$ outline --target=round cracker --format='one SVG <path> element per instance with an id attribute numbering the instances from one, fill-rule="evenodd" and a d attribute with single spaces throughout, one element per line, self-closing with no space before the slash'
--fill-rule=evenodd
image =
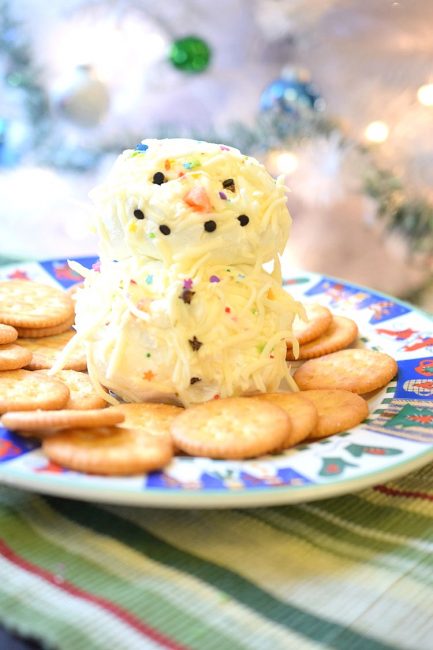
<path id="1" fill-rule="evenodd" d="M 73 470 L 86 473 L 118 476 L 140 474 L 162 468 L 169 463 L 172 458 L 173 450 L 171 440 L 167 437 L 154 436 L 147 433 L 142 429 L 118 427 L 100 427 L 95 430 L 79 428 L 57 434 L 44 440 L 42 444 L 44 452 L 52 462 Z"/>
<path id="2" fill-rule="evenodd" d="M 310 342 L 300 346 L 299 355 L 296 360 L 311 359 L 343 349 L 355 341 L 358 335 L 358 328 L 356 324 L 352 319 L 341 316 L 334 316 L 328 329 L 321 336 Z M 291 350 L 287 350 L 287 360 L 295 360 L 295 358 Z"/>
<path id="3" fill-rule="evenodd" d="M 0 282 L 0 322 L 14 326 L 35 328 L 55 326 L 72 317 L 74 312 L 74 307 L 70 296 L 58 288 L 27 280 L 10 280 Z"/>
<path id="4" fill-rule="evenodd" d="M 361 423 L 368 415 L 368 405 L 365 399 L 355 393 L 345 390 L 332 389 L 330 390 L 310 390 L 303 392 L 303 396 L 315 406 L 318 414 L 318 420 L 315 429 L 309 434 L 309 439 L 317 439 L 327 437 L 333 434 L 345 431 Z"/>
<path id="5" fill-rule="evenodd" d="M 280 408 L 266 401 L 253 398 L 235 398 L 219 399 L 197 405 L 187 409 L 173 420 L 171 431 L 175 445 L 182 451 L 191 455 L 223 459 L 240 459 L 258 456 L 280 449 L 289 435 L 291 424 L 287 413 Z"/>
<path id="6" fill-rule="evenodd" d="M 170 428 L 174 418 L 183 412 L 183 408 L 173 405 L 158 403 L 130 403 L 128 404 L 121 404 L 114 407 L 113 408 L 123 414 L 125 419 L 121 426 L 129 428 L 138 428 L 144 431 L 150 435 L 167 436 L 171 438 Z"/>
<path id="7" fill-rule="evenodd" d="M 11 430 L 29 432 L 33 433 L 37 432 L 40 437 L 51 435 L 58 430 L 76 428 L 91 428 L 111 426 L 121 423 L 124 419 L 124 415 L 113 408 L 97 409 L 81 411 L 67 409 L 57 410 L 10 412 L 3 415 L 0 422 L 7 428 Z"/>
<path id="8" fill-rule="evenodd" d="M 0 343 L 1 345 L 9 343 L 13 343 L 18 337 L 18 333 L 16 329 L 12 326 L 0 323 Z"/>
<path id="9" fill-rule="evenodd" d="M 320 358 L 307 361 L 295 371 L 294 378 L 300 390 L 319 389 L 344 389 L 360 394 L 364 394 L 385 386 L 396 375 L 398 368 L 396 361 L 388 354 L 365 349 L 348 349 L 329 354 Z"/>
<path id="10" fill-rule="evenodd" d="M 0 345 L 0 371 L 11 370 L 22 368 L 32 361 L 32 353 L 28 350 L 21 346 L 11 343 L 11 344 Z"/>
<path id="11" fill-rule="evenodd" d="M 70 330 L 64 333 L 38 339 L 31 339 L 27 338 L 19 339 L 19 344 L 26 348 L 32 352 L 32 359 L 26 368 L 33 370 L 50 369 L 68 342 L 73 338 L 75 334 L 74 330 Z M 87 367 L 86 355 L 83 344 L 80 343 L 71 353 L 66 360 L 63 368 L 79 371 L 84 371 Z"/>
<path id="12" fill-rule="evenodd" d="M 299 316 L 295 316 L 293 324 L 293 334 L 300 345 L 306 344 L 322 335 L 330 326 L 333 318 L 330 310 L 326 307 L 317 303 L 305 303 L 304 307 L 308 321 L 307 322 L 302 320 Z M 287 341 L 287 346 L 291 349 L 292 343 Z"/>
<path id="13" fill-rule="evenodd" d="M 271 403 L 283 409 L 289 416 L 291 423 L 291 430 L 287 438 L 283 444 L 283 449 L 289 448 L 297 444 L 306 438 L 316 426 L 318 417 L 316 409 L 313 404 L 302 396 L 299 392 L 293 393 L 287 393 L 282 392 L 278 393 L 266 393 L 254 396 L 255 399 L 260 399 Z"/>
<path id="14" fill-rule="evenodd" d="M 75 316 L 73 316 L 58 325 L 51 327 L 32 328 L 22 327 L 17 327 L 16 329 L 20 338 L 42 338 L 59 334 L 71 330 L 73 323 L 74 325 Z"/>
<path id="15" fill-rule="evenodd" d="M 102 409 L 108 404 L 95 390 L 88 374 L 73 370 L 60 370 L 52 376 L 66 384 L 70 391 L 70 398 L 65 408 L 75 410 Z M 39 372 L 45 375 L 49 370 L 40 370 Z"/>
<path id="16" fill-rule="evenodd" d="M 0 373 L 0 413 L 4 413 L 10 411 L 24 411 L 40 409 L 60 409 L 64 407 L 69 398 L 69 389 L 61 382 L 50 377 L 45 377 L 29 371 L 21 370 L 4 371 Z"/>

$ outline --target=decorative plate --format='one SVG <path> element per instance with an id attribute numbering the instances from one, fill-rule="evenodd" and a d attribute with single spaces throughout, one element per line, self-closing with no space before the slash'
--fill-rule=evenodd
<path id="1" fill-rule="evenodd" d="M 348 431 L 317 442 L 303 445 L 279 455 L 272 455 L 248 461 L 225 461 L 200 458 L 177 457 L 165 470 L 127 478 L 111 478 L 87 475 L 63 469 L 49 462 L 38 448 L 38 443 L 21 437 L 0 427 L 0 482 L 10 485 L 43 493 L 94 501 L 158 507 L 244 507 L 302 502 L 350 493 L 403 475 L 433 460 L 433 329 L 431 317 L 407 304 L 374 291 L 345 282 L 306 272 L 298 272 L 284 278 L 284 284 L 295 297 L 324 304 L 335 313 L 351 317 L 359 324 L 361 345 L 386 352 L 398 360 L 399 370 L 397 379 L 370 398 L 370 416 L 364 423 Z M 50 261 L 8 265 L 0 268 L 0 279 L 22 278 L 36 280 L 67 288 L 81 279 L 76 273 L 70 270 L 66 260 Z M 97 258 L 80 258 L 80 262 L 89 268 Z"/>

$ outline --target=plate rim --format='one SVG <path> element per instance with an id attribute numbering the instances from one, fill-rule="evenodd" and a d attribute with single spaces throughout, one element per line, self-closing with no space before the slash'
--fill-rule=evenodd
<path id="1" fill-rule="evenodd" d="M 112 504 L 148 507 L 180 508 L 191 507 L 207 509 L 287 505 L 321 500 L 351 494 L 396 479 L 424 466 L 433 458 L 433 444 L 430 448 L 408 460 L 393 464 L 388 468 L 374 471 L 359 477 L 346 478 L 336 482 L 313 484 L 298 486 L 261 486 L 254 488 L 218 491 L 210 489 L 205 490 L 187 490 L 171 491 L 154 488 L 146 490 L 113 490 L 107 491 L 97 486 L 93 487 L 92 494 L 88 497 L 89 488 L 79 483 L 75 486 L 66 484 L 52 476 L 46 482 L 39 474 L 37 479 L 20 472 L 2 472 L 0 467 L 0 481 L 6 485 L 52 496 L 79 499 L 94 502 L 95 493 L 102 497 L 98 501 Z M 9 483 L 8 474 L 14 478 L 18 476 L 18 482 Z M 376 483 L 371 480 L 376 474 L 381 479 Z M 346 490 L 347 486 L 353 484 L 354 490 Z M 292 495 L 296 498 L 284 498 Z M 56 490 L 50 490 L 52 485 Z M 190 503 L 196 499 L 197 503 Z M 320 494 L 314 495 L 317 490 Z M 40 486 L 47 489 L 39 489 Z M 201 504 L 202 499 L 206 502 Z"/>

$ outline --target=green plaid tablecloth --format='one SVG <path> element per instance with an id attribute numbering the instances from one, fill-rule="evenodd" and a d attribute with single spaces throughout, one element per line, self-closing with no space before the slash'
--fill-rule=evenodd
<path id="1" fill-rule="evenodd" d="M 393 648 L 429 650 L 433 649 L 433 464 L 406 477 L 353 495 L 294 506 L 237 510 L 164 510 L 100 505 L 32 494 L 0 486 L 0 621 L 10 629 L 36 637 L 49 647 L 67 650 L 127 650 L 161 648 L 207 650 L 269 649 L 276 650 L 310 650 L 334 648 L 341 650 L 383 650 Z"/>

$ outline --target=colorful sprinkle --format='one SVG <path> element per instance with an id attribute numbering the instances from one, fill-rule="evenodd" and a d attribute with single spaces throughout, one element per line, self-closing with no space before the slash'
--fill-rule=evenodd
<path id="1" fill-rule="evenodd" d="M 193 284 L 193 280 L 190 278 L 186 279 L 185 279 L 183 283 L 183 288 L 188 290 L 192 289 Z"/>
<path id="2" fill-rule="evenodd" d="M 275 300 L 276 298 L 275 294 L 272 289 L 269 289 L 267 293 L 267 298 L 270 300 Z"/>
<path id="3" fill-rule="evenodd" d="M 155 233 L 150 233 L 149 232 L 148 237 L 151 239 L 155 238 L 156 234 L 155 236 Z"/>
<path id="4" fill-rule="evenodd" d="M 151 381 L 154 379 L 155 375 L 150 369 L 149 371 L 147 371 L 143 374 L 143 378 L 147 381 Z"/>
<path id="5" fill-rule="evenodd" d="M 96 272 L 100 272 L 101 270 L 101 264 L 100 260 L 96 260 L 98 261 L 93 264 L 92 265 L 92 269 Z"/>
<path id="6" fill-rule="evenodd" d="M 219 277 L 215 275 L 211 275 L 213 276 L 210 276 L 209 281 L 212 283 L 219 283 L 221 281 Z"/>
<path id="7" fill-rule="evenodd" d="M 144 152 L 148 150 L 149 146 L 143 143 L 140 143 L 136 145 L 135 150 L 140 152 Z"/>
<path id="8" fill-rule="evenodd" d="M 230 307 L 226 307 L 225 309 L 225 313 L 231 313 L 231 311 Z"/>
<path id="9" fill-rule="evenodd" d="M 219 192 L 219 197 L 223 200 L 227 200 L 227 196 L 224 192 L 220 191 Z"/>
<path id="10" fill-rule="evenodd" d="M 167 171 L 171 169 L 171 161 L 167 159 L 164 164 L 165 170 L 167 170 Z"/>
<path id="11" fill-rule="evenodd" d="M 257 314 L 258 316 L 258 311 L 257 309 L 253 309 L 252 308 L 251 313 L 256 316 Z"/>
<path id="12" fill-rule="evenodd" d="M 147 352 L 149 353 L 146 353 L 146 357 L 149 358 L 151 357 L 151 353 Z"/>
<path id="13" fill-rule="evenodd" d="M 133 279 L 131 279 L 130 282 L 130 284 L 137 285 L 137 282 Z"/>
<path id="14" fill-rule="evenodd" d="M 153 282 L 153 275 L 149 275 L 151 274 L 147 275 L 145 280 L 146 284 L 151 285 Z"/>
<path id="15" fill-rule="evenodd" d="M 265 344 L 261 344 L 257 346 L 256 347 L 257 351 L 260 353 L 262 353 L 265 347 Z"/>
<path id="16" fill-rule="evenodd" d="M 199 341 L 195 335 L 194 335 L 192 339 L 188 340 L 189 343 L 193 351 L 197 351 L 202 347 L 203 343 Z"/>
<path id="17" fill-rule="evenodd" d="M 190 161 L 183 163 L 183 167 L 186 169 L 193 169 L 197 167 L 201 166 L 201 164 L 199 161 L 195 160 L 191 161 Z"/>
<path id="18" fill-rule="evenodd" d="M 230 148 L 224 145 L 220 145 L 220 150 L 226 151 L 230 151 Z"/>

